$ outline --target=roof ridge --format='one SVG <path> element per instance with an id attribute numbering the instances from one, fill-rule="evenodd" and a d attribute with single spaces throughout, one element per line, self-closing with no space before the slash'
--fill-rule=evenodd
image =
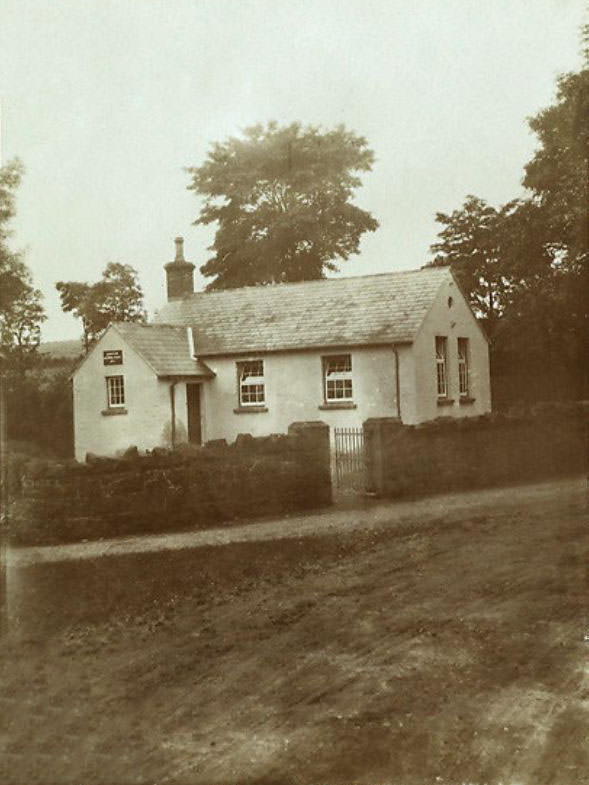
<path id="1" fill-rule="evenodd" d="M 121 327 L 119 326 L 138 328 L 143 328 L 160 327 L 164 328 L 185 329 L 180 325 L 168 323 L 156 322 L 148 321 L 150 322 L 140 322 L 120 321 L 110 323 L 112 326 Z"/>
<path id="2" fill-rule="evenodd" d="M 184 297 L 179 301 L 185 301 L 197 296 L 216 294 L 222 294 L 232 292 L 248 290 L 260 290 L 264 289 L 271 290 L 278 288 L 286 288 L 338 282 L 391 276 L 406 275 L 444 270 L 449 270 L 450 266 L 443 265 L 430 266 L 426 265 L 420 268 L 415 268 L 404 270 L 398 270 L 360 275 L 315 279 L 287 282 L 277 282 L 266 284 L 250 284 L 245 286 L 210 290 L 198 291 Z"/>

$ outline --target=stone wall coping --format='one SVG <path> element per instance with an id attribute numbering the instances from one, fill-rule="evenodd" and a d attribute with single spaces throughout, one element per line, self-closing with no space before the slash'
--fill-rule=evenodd
<path id="1" fill-rule="evenodd" d="M 397 417 L 376 417 L 370 418 L 364 421 L 364 425 L 372 426 L 373 425 L 394 425 L 403 426 L 401 419 Z"/>
<path id="2" fill-rule="evenodd" d="M 293 431 L 297 431 L 307 429 L 324 429 L 329 428 L 328 424 L 322 421 L 299 421 L 290 424 L 288 429 L 289 433 Z"/>

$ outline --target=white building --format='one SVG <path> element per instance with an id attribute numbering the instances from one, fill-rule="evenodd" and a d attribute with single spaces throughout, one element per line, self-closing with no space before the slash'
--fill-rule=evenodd
<path id="1" fill-rule="evenodd" d="M 134 444 L 141 450 L 189 441 L 198 444 L 222 437 L 232 442 L 239 433 L 262 435 L 285 432 L 292 421 L 323 420 L 333 427 L 359 427 L 368 417 L 399 416 L 404 424 L 415 424 L 442 416 L 465 417 L 491 411 L 488 341 L 449 269 L 440 267 L 411 271 L 197 293 L 193 292 L 193 265 L 183 259 L 182 238 L 177 238 L 176 260 L 166 265 L 168 300 L 152 324 L 113 323 L 76 369 L 73 378 L 76 459 L 83 460 L 87 452 L 109 455 Z"/>

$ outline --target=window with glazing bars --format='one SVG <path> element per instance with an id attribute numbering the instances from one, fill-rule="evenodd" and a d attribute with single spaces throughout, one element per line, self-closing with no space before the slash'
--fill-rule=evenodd
<path id="1" fill-rule="evenodd" d="M 110 376 L 106 377 L 107 391 L 107 399 L 109 407 L 120 407 L 125 405 L 125 397 L 124 378 L 121 374 L 117 376 Z"/>
<path id="2" fill-rule="evenodd" d="M 469 376 L 468 353 L 468 338 L 457 338 L 458 369 L 459 381 L 459 393 L 461 397 L 469 397 Z"/>
<path id="3" fill-rule="evenodd" d="M 265 391 L 264 368 L 263 360 L 255 360 L 238 363 L 239 393 L 239 402 L 240 406 L 246 406 L 261 405 L 265 403 Z"/>
<path id="4" fill-rule="evenodd" d="M 353 396 L 351 354 L 344 355 L 334 355 L 323 358 L 324 374 L 324 392 L 326 402 L 351 401 Z"/>
<path id="5" fill-rule="evenodd" d="M 447 397 L 448 392 L 447 383 L 447 338 L 443 336 L 435 336 L 435 343 L 436 365 L 437 391 L 437 397 L 442 398 Z"/>

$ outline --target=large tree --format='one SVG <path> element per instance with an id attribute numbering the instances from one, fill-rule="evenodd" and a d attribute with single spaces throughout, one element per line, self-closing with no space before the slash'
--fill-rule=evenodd
<path id="1" fill-rule="evenodd" d="M 56 283 L 56 287 L 60 295 L 62 310 L 71 313 L 82 321 L 84 345 L 86 352 L 100 336 L 111 322 L 123 321 L 144 322 L 146 317 L 143 301 L 143 292 L 138 280 L 137 271 L 129 265 L 111 262 L 106 267 L 100 280 L 94 284 L 73 281 Z"/>
<path id="2" fill-rule="evenodd" d="M 21 181 L 24 170 L 20 161 L 15 160 L 0 169 L 0 346 L 11 362 L 19 366 L 28 361 L 34 355 L 40 340 L 40 326 L 46 317 L 41 302 L 41 293 L 34 287 L 31 275 L 20 253 L 12 251 L 9 245 L 10 223 L 15 214 L 15 193 Z"/>
<path id="3" fill-rule="evenodd" d="M 304 127 L 298 122 L 283 127 L 273 122 L 247 128 L 241 137 L 234 137 L 214 145 L 203 165 L 187 169 L 193 178 L 189 188 L 205 199 L 196 224 L 217 224 L 215 239 L 210 249 L 214 254 L 201 269 L 202 274 L 213 279 L 206 288 L 213 289 L 323 278 L 327 272 L 338 270 L 336 261 L 357 253 L 363 232 L 376 230 L 378 223 L 368 212 L 352 204 L 353 191 L 362 184 L 358 173 L 371 171 L 374 156 L 365 139 L 340 126 L 325 133 L 314 127 Z"/>
<path id="4" fill-rule="evenodd" d="M 449 214 L 438 212 L 435 220 L 443 226 L 438 235 L 439 240 L 430 247 L 435 256 L 431 264 L 438 266 L 451 266 L 468 294 L 475 312 L 491 324 L 502 312 L 504 305 L 504 292 L 508 282 L 505 277 L 503 247 L 505 243 L 504 229 L 507 216 L 513 208 L 511 204 L 499 209 L 487 204 L 485 200 L 469 194 L 465 200 L 463 206 Z"/>
<path id="5" fill-rule="evenodd" d="M 543 207 L 550 241 L 563 251 L 569 263 L 588 261 L 589 225 L 588 217 L 589 197 L 589 59 L 585 68 L 578 73 L 566 74 L 558 78 L 556 102 L 529 119 L 529 125 L 537 136 L 540 144 L 532 159 L 525 167 L 524 186 L 531 191 L 535 200 Z"/>
<path id="6" fill-rule="evenodd" d="M 532 160 L 526 165 L 523 183 L 532 193 L 532 200 L 544 218 L 544 232 L 545 246 L 553 256 L 552 285 L 546 287 L 547 297 L 559 328 L 558 332 L 563 350 L 570 354 L 571 362 L 582 369 L 587 359 L 587 311 L 589 284 L 589 52 L 586 51 L 585 67 L 579 72 L 566 74 L 558 78 L 556 102 L 530 119 L 530 127 L 537 134 L 540 144 Z M 585 42 L 589 41 L 589 25 L 585 29 Z"/>
<path id="7" fill-rule="evenodd" d="M 437 266 L 451 266 L 468 295 L 474 311 L 483 320 L 492 336 L 500 317 L 504 316 L 526 290 L 534 288 L 548 276 L 553 275 L 558 252 L 548 239 L 543 208 L 531 199 L 514 200 L 496 208 L 476 196 L 468 195 L 462 207 L 449 214 L 437 213 L 436 220 L 443 226 L 438 235 L 439 240 L 430 247 L 435 259 L 430 264 Z"/>
<path id="8" fill-rule="evenodd" d="M 530 397 L 580 396 L 586 394 L 583 389 L 587 326 L 589 199 L 589 60 L 579 73 L 566 74 L 558 79 L 555 103 L 529 119 L 529 126 L 538 135 L 539 147 L 525 169 L 523 181 L 529 195 L 495 209 L 477 197 L 469 196 L 462 207 L 449 215 L 438 212 L 436 218 L 442 226 L 436 243 L 432 244 L 433 264 L 451 264 L 478 314 L 485 318 L 492 340 L 492 360 L 498 376 L 518 378 L 519 392 Z"/>

